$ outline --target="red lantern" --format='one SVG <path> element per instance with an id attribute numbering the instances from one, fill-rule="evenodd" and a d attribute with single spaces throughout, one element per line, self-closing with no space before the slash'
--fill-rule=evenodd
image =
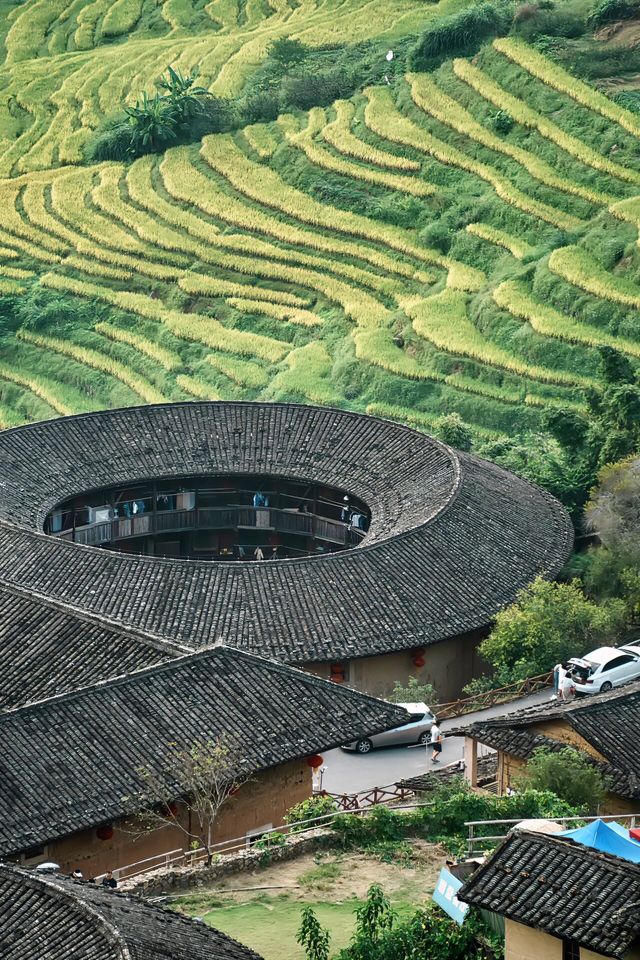
<path id="1" fill-rule="evenodd" d="M 420 668 L 424 667 L 424 666 L 426 662 L 425 658 L 421 656 L 418 656 L 413 658 L 413 663 L 415 667 Z"/>
<path id="2" fill-rule="evenodd" d="M 345 666 L 341 663 L 337 662 L 335 663 L 331 663 L 330 668 L 330 681 L 337 683 L 343 683 L 345 680 Z"/>
<path id="3" fill-rule="evenodd" d="M 332 674 L 344 674 L 345 671 L 344 664 L 337 662 L 330 664 L 330 669 Z"/>
<path id="4" fill-rule="evenodd" d="M 173 802 L 167 803 L 167 811 L 170 816 L 174 818 L 176 817 L 178 812 L 178 808 L 177 803 Z"/>
<path id="5" fill-rule="evenodd" d="M 411 657 L 413 665 L 418 668 L 423 667 L 426 663 L 424 656 L 425 652 L 424 648 L 415 648 L 411 653 Z"/>
<path id="6" fill-rule="evenodd" d="M 96 833 L 97 837 L 102 841 L 107 841 L 112 839 L 114 832 L 113 825 L 110 823 L 101 825 L 97 828 Z"/>
<path id="7" fill-rule="evenodd" d="M 320 755 L 314 755 L 307 758 L 306 761 L 307 765 L 313 769 L 317 769 L 323 765 L 324 761 L 323 757 Z"/>

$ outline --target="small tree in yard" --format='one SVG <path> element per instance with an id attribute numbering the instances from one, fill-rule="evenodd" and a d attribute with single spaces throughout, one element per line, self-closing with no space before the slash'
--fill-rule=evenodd
<path id="1" fill-rule="evenodd" d="M 192 843 L 201 845 L 207 852 L 207 865 L 211 864 L 213 856 L 213 835 L 214 825 L 221 808 L 247 778 L 246 763 L 237 744 L 226 734 L 214 740 L 198 742 L 186 747 L 169 742 L 165 755 L 158 765 L 142 767 L 138 772 L 143 786 L 139 796 L 141 804 L 140 822 L 148 831 L 166 825 L 178 827 Z M 187 825 L 181 821 L 178 810 L 173 803 L 179 796 L 190 814 Z"/>
<path id="2" fill-rule="evenodd" d="M 556 752 L 541 748 L 537 748 L 528 762 L 524 771 L 517 780 L 516 784 L 519 789 L 533 789 L 552 792 L 571 805 L 590 813 L 597 812 L 606 791 L 605 781 L 599 770 L 583 755 L 571 747 L 566 747 Z"/>
<path id="3" fill-rule="evenodd" d="M 387 698 L 391 703 L 404 703 L 423 702 L 430 706 L 433 706 L 438 703 L 438 696 L 434 687 L 429 683 L 420 683 L 416 677 L 410 676 L 405 687 L 398 680 L 394 681 L 394 686 L 392 691 Z"/>
<path id="4" fill-rule="evenodd" d="M 329 933 L 322 928 L 312 908 L 308 906 L 303 908 L 301 924 L 296 936 L 296 940 L 304 949 L 308 960 L 329 960 Z"/>

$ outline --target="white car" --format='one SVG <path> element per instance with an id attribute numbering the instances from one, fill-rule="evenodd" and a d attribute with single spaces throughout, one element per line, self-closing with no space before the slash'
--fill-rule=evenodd
<path id="1" fill-rule="evenodd" d="M 568 661 L 568 669 L 575 682 L 576 693 L 583 694 L 605 693 L 618 686 L 640 678 L 640 645 L 629 644 L 618 648 L 610 647 L 598 648 L 582 658 L 574 658 Z"/>
<path id="2" fill-rule="evenodd" d="M 428 705 L 422 703 L 400 703 L 395 706 L 406 708 L 408 716 L 407 723 L 379 734 L 372 735 L 344 745 L 340 748 L 349 751 L 354 751 L 360 754 L 367 754 L 375 747 L 410 745 L 420 744 L 426 745 L 430 738 L 430 730 L 435 718 Z"/>

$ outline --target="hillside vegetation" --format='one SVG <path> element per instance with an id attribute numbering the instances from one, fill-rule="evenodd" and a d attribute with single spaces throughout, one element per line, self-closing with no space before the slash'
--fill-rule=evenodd
<path id="1" fill-rule="evenodd" d="M 429 19 L 463 6 L 450 0 L 431 6 L 409 0 L 322 2 L 147 0 L 28 0 L 18 5 L 0 3 L 4 23 L 0 118 L 0 426 L 117 405 L 199 398 L 292 400 L 358 408 L 431 430 L 444 414 L 458 414 L 477 448 L 498 451 L 505 437 L 536 436 L 561 458 L 548 425 L 559 410 L 587 418 L 601 374 L 600 347 L 614 347 L 635 371 L 640 355 L 640 260 L 636 244 L 640 219 L 640 115 L 615 102 L 515 35 L 489 41 L 476 56 L 434 61 L 429 72 L 396 71 L 382 62 L 370 69 L 377 82 L 324 105 L 286 111 L 270 122 L 246 123 L 127 162 L 87 163 L 85 149 L 105 113 L 149 90 L 168 64 L 186 71 L 199 66 L 198 82 L 220 97 L 239 98 L 276 37 L 293 36 L 311 47 L 327 47 L 348 32 L 350 40 L 376 40 L 375 57 L 424 28 Z"/>

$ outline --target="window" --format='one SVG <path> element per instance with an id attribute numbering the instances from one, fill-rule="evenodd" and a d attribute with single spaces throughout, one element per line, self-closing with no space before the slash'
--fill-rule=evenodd
<path id="1" fill-rule="evenodd" d="M 580 946 L 575 940 L 563 940 L 563 947 L 562 960 L 580 960 Z"/>
<path id="2" fill-rule="evenodd" d="M 634 657 L 630 655 L 624 655 L 615 658 L 612 660 L 602 668 L 602 672 L 608 671 L 625 665 L 634 661 Z"/>

